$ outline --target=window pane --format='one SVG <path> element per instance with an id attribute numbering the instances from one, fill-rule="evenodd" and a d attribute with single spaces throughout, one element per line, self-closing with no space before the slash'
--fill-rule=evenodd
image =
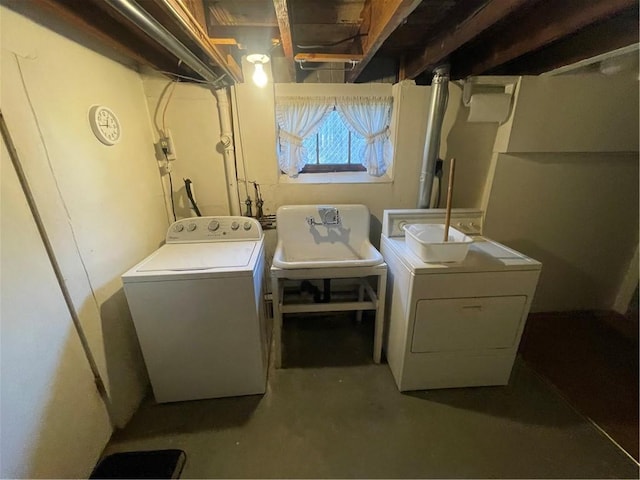
<path id="1" fill-rule="evenodd" d="M 326 117 L 316 134 L 310 136 L 303 140 L 303 144 L 306 154 L 306 164 L 310 166 L 315 165 L 345 165 L 349 164 L 357 166 L 361 166 L 364 155 L 365 139 L 357 133 L 350 132 L 347 126 L 343 121 L 338 112 L 334 110 Z M 351 136 L 351 144 L 348 138 Z"/>
<path id="2" fill-rule="evenodd" d="M 307 164 L 317 164 L 317 135 L 313 135 L 309 136 L 303 140 L 303 145 L 305 153 L 305 160 Z"/>
<path id="3" fill-rule="evenodd" d="M 352 133 L 351 136 L 351 163 L 357 164 L 361 164 L 364 157 L 364 150 L 366 145 L 366 141 L 363 137 L 358 134 Z"/>
<path id="4" fill-rule="evenodd" d="M 319 164 L 344 164 L 348 163 L 349 132 L 343 123 L 337 111 L 333 110 L 327 117 L 318 132 Z"/>

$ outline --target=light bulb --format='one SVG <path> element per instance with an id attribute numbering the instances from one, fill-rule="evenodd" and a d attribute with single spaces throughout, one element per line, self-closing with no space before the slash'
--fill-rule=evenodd
<path id="1" fill-rule="evenodd" d="M 264 71 L 263 64 L 257 61 L 254 66 L 255 68 L 254 73 L 252 78 L 255 85 L 261 88 L 265 87 L 268 81 L 267 73 Z"/>

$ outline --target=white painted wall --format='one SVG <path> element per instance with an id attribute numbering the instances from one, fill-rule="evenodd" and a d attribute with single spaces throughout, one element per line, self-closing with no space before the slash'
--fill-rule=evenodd
<path id="1" fill-rule="evenodd" d="M 71 40 L 79 36 L 62 25 L 55 25 L 65 36 L 56 33 L 3 6 L 1 12 L 2 79 L 0 105 L 22 162 L 86 337 L 109 395 L 114 424 L 122 427 L 134 412 L 146 391 L 148 382 L 120 279 L 121 274 L 157 247 L 163 239 L 168 224 L 164 198 L 153 147 L 153 137 L 141 78 L 136 72 L 100 53 Z M 71 412 L 90 411 L 91 398 L 75 392 L 71 401 L 55 391 L 48 397 L 37 396 L 20 400 L 33 403 L 34 412 L 46 411 L 48 415 L 40 416 L 39 433 L 33 424 L 27 422 L 19 435 L 40 435 L 41 445 L 27 445 L 26 458 L 42 451 L 54 451 L 61 456 L 54 461 L 67 467 L 69 472 L 41 470 L 41 475 L 53 477 L 74 476 L 92 466 L 100 450 L 85 456 L 75 466 L 76 454 L 70 455 L 71 447 L 84 451 L 84 443 L 93 449 L 104 446 L 105 434 L 91 422 L 58 422 L 55 417 L 65 418 Z M 51 371 L 61 380 L 76 374 L 65 371 L 75 352 L 67 323 L 58 322 L 54 337 L 63 341 L 70 353 L 59 351 L 53 356 L 35 354 L 28 365 L 16 364 L 15 377 L 35 370 L 43 373 L 34 380 L 49 378 L 48 383 L 33 384 L 34 391 L 68 385 L 63 381 L 50 382 Z M 92 133 L 86 116 L 92 104 L 105 104 L 118 115 L 123 131 L 121 142 L 111 148 L 99 143 Z M 48 288 L 48 281 L 41 272 L 26 270 L 18 291 L 3 295 L 3 307 L 12 308 L 28 284 L 35 291 Z M 5 416 L 20 411 L 18 406 L 2 400 L 3 428 Z M 16 344 L 31 342 L 29 330 L 14 332 Z M 20 230 L 3 230 L 3 241 L 19 241 Z M 68 445 L 59 445 L 70 431 L 79 437 Z M 32 246 L 26 242 L 21 246 L 23 256 L 30 257 Z M 28 11 L 29 3 L 18 5 Z M 43 348 L 38 344 L 33 344 L 37 352 Z M 3 314 L 2 333 L 4 339 L 5 327 Z"/>
<path id="2" fill-rule="evenodd" d="M 509 141 L 504 152 L 516 153 L 537 152 L 634 152 L 638 150 L 639 132 L 638 101 L 639 97 L 638 77 L 626 73 L 614 76 L 592 74 L 553 76 L 522 77 L 517 106 L 515 110 Z"/>
<path id="3" fill-rule="evenodd" d="M 498 123 L 494 122 L 484 123 L 468 123 L 469 108 L 464 106 L 462 100 L 462 89 L 458 83 L 450 82 L 448 107 L 443 125 L 443 132 L 440 151 L 440 158 L 445 159 L 440 208 L 446 207 L 446 197 L 450 166 L 449 159 L 456 158 L 455 180 L 452 201 L 453 207 L 462 208 L 481 208 L 485 182 L 489 172 Z"/>
<path id="4" fill-rule="evenodd" d="M 613 308 L 623 283 L 637 284 L 637 260 L 633 260 L 638 243 L 638 80 L 628 76 L 573 75 L 564 77 L 523 77 L 519 87 L 512 120 L 499 128 L 486 193 L 486 234 L 534 257 L 544 263 L 537 294 L 532 307 L 533 311 L 553 311 Z M 635 282 L 628 280 L 628 272 L 635 272 Z"/>
<path id="5" fill-rule="evenodd" d="M 244 202 L 248 195 L 255 201 L 254 187 L 245 188 L 245 180 L 259 182 L 265 203 L 264 213 L 275 213 L 279 205 L 309 203 L 365 203 L 373 214 L 371 238 L 376 245 L 379 240 L 382 211 L 387 208 L 414 208 L 417 201 L 419 176 L 422 160 L 430 87 L 417 86 L 408 81 L 397 84 L 270 84 L 262 90 L 249 81 L 232 88 L 231 97 L 234 109 L 234 137 L 238 171 L 241 212 L 247 211 Z M 389 175 L 378 180 L 365 174 L 345 174 L 323 175 L 301 175 L 293 181 L 279 173 L 276 155 L 276 128 L 274 98 L 276 90 L 286 95 L 394 95 L 394 107 L 391 128 L 396 159 Z M 179 159 L 173 163 L 174 188 L 177 192 L 178 217 L 192 213 L 183 208 L 185 200 L 182 178 L 187 176 L 194 181 L 197 198 L 203 214 L 227 214 L 229 210 L 222 155 L 217 144 L 220 132 L 214 96 L 207 86 L 178 84 L 171 97 L 166 113 L 166 125 L 171 129 Z M 440 154 L 444 158 L 456 157 L 458 162 L 456 187 L 454 191 L 454 206 L 475 207 L 480 206 L 497 124 L 470 124 L 465 121 L 469 110 L 461 105 L 461 87 L 451 82 L 449 105 L 445 116 Z M 167 96 L 167 80 L 145 74 L 144 86 L 151 115 L 159 125 Z M 444 179 L 446 185 L 448 170 Z"/>
<path id="6" fill-rule="evenodd" d="M 501 154 L 499 158 L 486 217 L 485 230 L 488 235 L 532 256 L 544 264 L 534 304 L 535 311 L 611 309 L 638 242 L 638 154 L 525 154 L 515 155 Z"/>
<path id="7" fill-rule="evenodd" d="M 96 389 L 91 371 L 30 211 L 2 140 L 1 163 L 0 267 L 2 280 L 0 287 L 1 344 L 0 349 L 1 397 L 0 475 L 4 478 L 87 478 L 111 432 L 111 427 L 106 409 Z"/>
<path id="8" fill-rule="evenodd" d="M 220 144 L 220 126 L 216 98 L 211 88 L 191 83 L 174 83 L 166 78 L 149 72 L 143 75 L 143 84 L 149 110 L 152 120 L 154 140 L 158 140 L 161 131 L 165 128 L 169 129 L 174 142 L 177 156 L 176 160 L 171 162 L 174 187 L 174 196 L 177 219 L 195 215 L 187 196 L 183 179 L 188 178 L 193 182 L 192 187 L 195 193 L 196 202 L 202 215 L 230 215 L 222 148 Z M 164 174 L 165 192 L 169 191 L 168 176 Z"/>

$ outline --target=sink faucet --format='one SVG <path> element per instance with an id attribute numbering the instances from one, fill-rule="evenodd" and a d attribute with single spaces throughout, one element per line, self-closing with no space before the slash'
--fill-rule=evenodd
<path id="1" fill-rule="evenodd" d="M 334 207 L 319 207 L 318 210 L 321 221 L 317 222 L 313 216 L 306 217 L 306 221 L 310 226 L 319 225 L 323 225 L 327 226 L 334 225 L 341 225 L 341 220 L 340 215 L 338 209 Z"/>

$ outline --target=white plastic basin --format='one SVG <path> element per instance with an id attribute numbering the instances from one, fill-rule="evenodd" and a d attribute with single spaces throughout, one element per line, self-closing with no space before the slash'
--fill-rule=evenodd
<path id="1" fill-rule="evenodd" d="M 363 205 L 294 205 L 280 207 L 276 214 L 277 222 L 278 241 L 273 259 L 273 265 L 278 268 L 289 269 L 367 266 L 377 265 L 384 262 L 382 255 L 369 241 L 369 224 L 370 218 L 368 208 Z M 335 208 L 339 211 L 340 223 L 336 225 L 309 225 L 308 218 L 321 222 L 319 211 L 328 207 Z"/>
<path id="2" fill-rule="evenodd" d="M 449 232 L 448 241 L 444 243 L 444 225 L 440 224 L 411 224 L 404 227 L 405 235 L 405 240 L 407 245 L 411 251 L 425 262 L 434 263 L 459 262 L 465 259 L 473 239 L 453 227 L 449 227 Z"/>

